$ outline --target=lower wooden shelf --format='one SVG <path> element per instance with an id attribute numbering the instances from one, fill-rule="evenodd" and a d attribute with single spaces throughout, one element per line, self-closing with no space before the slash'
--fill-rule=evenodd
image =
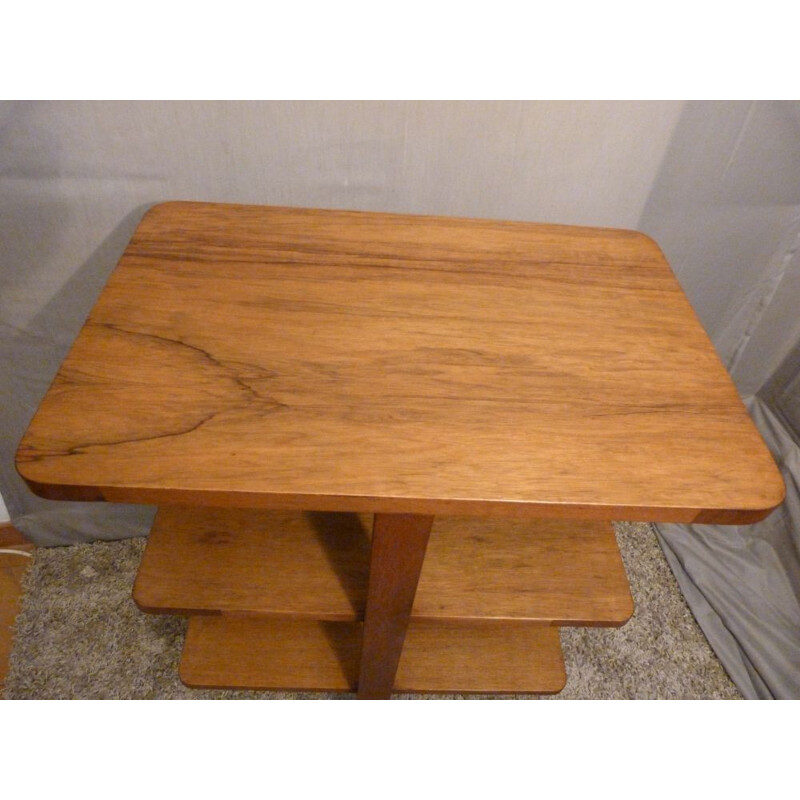
<path id="1" fill-rule="evenodd" d="M 194 688 L 221 688 L 317 690 L 349 692 L 357 689 L 361 626 L 357 623 L 272 619 L 218 615 L 191 617 L 180 667 L 181 680 Z M 449 621 L 413 620 L 409 626 L 395 682 L 395 692 L 525 693 L 549 694 L 561 691 L 567 681 L 557 628 L 518 622 L 457 623 Z"/>
<path id="2" fill-rule="evenodd" d="M 305 620 L 270 619 L 216 615 L 190 617 L 180 667 L 180 679 L 188 686 L 196 688 L 223 688 L 311 690 L 356 691 L 361 643 L 361 624 Z"/>

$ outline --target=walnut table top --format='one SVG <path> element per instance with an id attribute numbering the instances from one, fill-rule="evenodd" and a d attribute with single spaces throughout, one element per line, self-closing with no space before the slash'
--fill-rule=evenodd
<path id="1" fill-rule="evenodd" d="M 575 517 L 745 523 L 761 519 L 784 498 L 781 476 L 664 257 L 652 239 L 632 231 L 402 215 L 178 202 L 161 204 L 148 211 L 93 309 L 19 447 L 17 469 L 37 492 L 52 498 L 197 505 L 403 513 Z"/>

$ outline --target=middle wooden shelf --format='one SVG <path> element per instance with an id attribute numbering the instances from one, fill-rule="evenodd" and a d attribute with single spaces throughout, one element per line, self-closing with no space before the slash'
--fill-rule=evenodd
<path id="1" fill-rule="evenodd" d="M 134 587 L 134 599 L 142 610 L 155 613 L 196 614 L 231 613 L 286 618 L 343 621 L 363 620 L 369 569 L 372 516 L 341 513 L 293 512 L 166 506 L 158 510 Z M 562 626 L 618 626 L 627 622 L 633 611 L 633 603 L 611 523 L 591 521 L 490 519 L 472 517 L 437 517 L 432 531 L 412 611 L 412 619 L 465 620 L 515 620 Z"/>

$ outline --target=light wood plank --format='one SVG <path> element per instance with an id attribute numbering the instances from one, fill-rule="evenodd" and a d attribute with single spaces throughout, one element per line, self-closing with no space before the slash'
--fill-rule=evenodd
<path id="1" fill-rule="evenodd" d="M 163 507 L 158 511 L 134 586 L 134 599 L 143 610 L 167 613 L 230 612 L 337 620 L 363 620 L 369 560 L 371 516 Z M 500 520 L 444 517 L 435 519 L 412 612 L 414 618 L 463 619 L 521 619 L 558 625 L 621 625 L 631 617 L 633 604 L 611 523 L 546 520 Z"/>
<path id="2" fill-rule="evenodd" d="M 487 693 L 529 693 L 548 694 L 560 692 L 565 687 L 566 679 L 558 629 L 518 622 L 508 623 L 457 623 L 434 620 L 414 621 L 410 625 L 395 682 L 395 691 Z"/>
<path id="3" fill-rule="evenodd" d="M 444 620 L 517 619 L 562 626 L 621 626 L 630 619 L 634 608 L 626 574 L 611 522 L 593 521 L 535 520 L 531 521 L 445 517 L 436 519 L 414 604 L 413 617 Z"/>
<path id="4" fill-rule="evenodd" d="M 191 617 L 180 667 L 181 681 L 194 688 L 219 688 L 356 691 L 361 627 L 355 623 L 274 620 L 254 617 L 207 616 Z M 557 629 L 527 624 L 455 624 L 447 622 L 420 621 L 410 624 L 394 691 L 433 692 L 492 692 L 553 693 L 562 690 L 566 679 Z"/>
<path id="5" fill-rule="evenodd" d="M 248 511 L 236 509 L 213 509 L 166 506 L 158 510 L 134 585 L 133 598 L 142 610 L 167 613 L 240 612 L 334 620 L 362 620 L 365 606 L 372 517 L 333 513 Z"/>
<path id="6" fill-rule="evenodd" d="M 180 678 L 187 686 L 199 688 L 230 688 L 350 691 L 356 690 L 361 639 L 361 624 L 302 620 L 281 620 L 252 617 L 212 616 L 199 616 L 190 618 L 180 665 Z"/>
<path id="7" fill-rule="evenodd" d="M 697 518 L 744 524 L 762 518 L 784 498 L 781 476 L 658 246 L 638 232 L 492 221 L 197 203 L 168 203 L 153 208 L 142 221 L 24 437 L 18 453 L 18 469 L 35 491 L 53 498 L 424 514 L 471 514 L 691 521 Z"/>

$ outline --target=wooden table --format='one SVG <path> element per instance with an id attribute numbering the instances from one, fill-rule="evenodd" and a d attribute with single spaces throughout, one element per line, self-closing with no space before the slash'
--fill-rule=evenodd
<path id="1" fill-rule="evenodd" d="M 349 690 L 364 698 L 386 698 L 393 691 L 557 692 L 566 682 L 558 636 L 559 625 L 621 625 L 633 606 L 609 519 L 742 524 L 760 520 L 784 499 L 782 478 L 656 243 L 638 232 L 508 222 L 200 203 L 165 203 L 147 212 L 38 410 L 18 450 L 17 468 L 34 490 L 46 498 L 158 504 L 159 510 L 133 591 L 144 610 L 191 615 L 180 674 L 188 685 Z"/>

